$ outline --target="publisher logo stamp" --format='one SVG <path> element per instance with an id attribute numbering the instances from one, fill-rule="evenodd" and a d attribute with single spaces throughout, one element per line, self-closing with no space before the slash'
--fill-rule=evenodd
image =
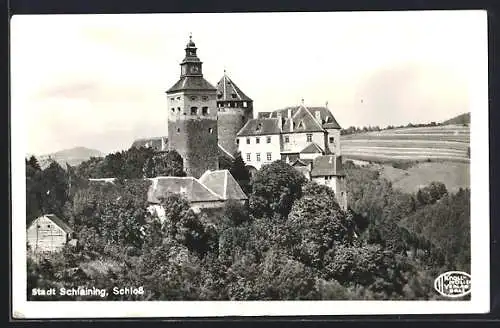
<path id="1" fill-rule="evenodd" d="M 434 286 L 435 290 L 443 296 L 447 297 L 456 298 L 465 296 L 471 292 L 471 276 L 467 273 L 460 271 L 449 271 L 440 275 L 436 278 L 434 282 Z"/>

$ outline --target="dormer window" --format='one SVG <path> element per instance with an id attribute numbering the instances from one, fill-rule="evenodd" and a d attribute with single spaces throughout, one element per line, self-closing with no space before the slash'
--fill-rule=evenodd
<path id="1" fill-rule="evenodd" d="M 261 131 L 262 127 L 262 123 L 259 123 L 256 128 L 256 131 Z"/>
<path id="2" fill-rule="evenodd" d="M 304 122 L 300 121 L 298 126 L 299 128 L 303 128 L 303 123 Z"/>
<path id="3" fill-rule="evenodd" d="M 218 95 L 217 93 L 217 98 L 220 99 L 221 99 L 223 95 L 220 93 Z"/>
<path id="4" fill-rule="evenodd" d="M 231 95 L 233 99 L 236 99 L 237 97 L 238 96 L 234 93 L 231 94 Z"/>

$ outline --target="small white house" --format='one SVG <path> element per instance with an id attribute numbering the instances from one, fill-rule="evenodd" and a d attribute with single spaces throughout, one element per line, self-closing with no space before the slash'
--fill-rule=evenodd
<path id="1" fill-rule="evenodd" d="M 53 214 L 46 214 L 48 215 L 43 215 L 34 220 L 27 228 L 27 242 L 33 252 L 55 252 L 61 250 L 66 243 L 73 238 L 74 231 L 69 225 Z"/>

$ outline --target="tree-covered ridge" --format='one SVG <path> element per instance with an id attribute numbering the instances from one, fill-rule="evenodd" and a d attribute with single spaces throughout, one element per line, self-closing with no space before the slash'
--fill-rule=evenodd
<path id="1" fill-rule="evenodd" d="M 444 186 L 436 182 L 411 195 L 396 190 L 376 172 L 351 165 L 346 168 L 350 209 L 342 212 L 331 189 L 306 180 L 288 164 L 278 161 L 265 166 L 251 178 L 248 186 L 249 208 L 235 202 L 228 202 L 221 214 L 194 213 L 185 199 L 178 195 L 169 195 L 161 201 L 166 213 L 162 218 L 147 210 L 146 192 L 149 182 L 142 179 L 119 180 L 112 184 L 87 184 L 78 169 L 69 169 L 63 176 L 55 165 L 48 173 L 36 169 L 36 164 L 27 161 L 27 180 L 50 173 L 52 186 L 66 186 L 65 192 L 55 192 L 56 197 L 39 200 L 47 208 L 61 208 L 62 216 L 75 229 L 79 242 L 77 247 L 66 246 L 63 252 L 39 262 L 28 259 L 28 291 L 35 287 L 84 286 L 109 289 L 113 286 L 144 286 L 144 295 L 107 295 L 107 300 L 270 300 L 345 299 L 432 299 L 439 298 L 433 290 L 433 280 L 440 273 L 451 270 L 470 271 L 470 247 L 469 190 L 462 190 L 455 194 L 449 193 Z M 28 192 L 28 207 L 39 201 L 36 187 Z M 239 177 L 242 182 L 246 177 L 243 171 Z M 37 299 L 29 294 L 29 299 Z"/>

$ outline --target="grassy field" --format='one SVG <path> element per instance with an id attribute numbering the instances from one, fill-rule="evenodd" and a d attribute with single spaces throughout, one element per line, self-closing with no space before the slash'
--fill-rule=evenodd
<path id="1" fill-rule="evenodd" d="M 402 191 L 412 193 L 434 181 L 444 183 L 449 191 L 455 192 L 460 188 L 470 188 L 470 164 L 466 163 L 461 163 L 445 161 L 441 162 L 430 162 L 418 163 L 405 170 L 392 167 L 392 164 L 373 164 L 368 167 L 378 170 L 382 176 L 392 182 L 394 188 L 401 189 Z"/>
<path id="2" fill-rule="evenodd" d="M 345 159 L 352 159 L 383 163 L 394 161 L 450 161 L 460 163 L 469 163 L 468 150 L 470 139 L 470 131 L 468 126 L 458 125 L 446 125 L 448 126 L 425 127 L 396 129 L 386 130 L 378 132 L 368 132 L 342 136 L 342 152 Z"/>

